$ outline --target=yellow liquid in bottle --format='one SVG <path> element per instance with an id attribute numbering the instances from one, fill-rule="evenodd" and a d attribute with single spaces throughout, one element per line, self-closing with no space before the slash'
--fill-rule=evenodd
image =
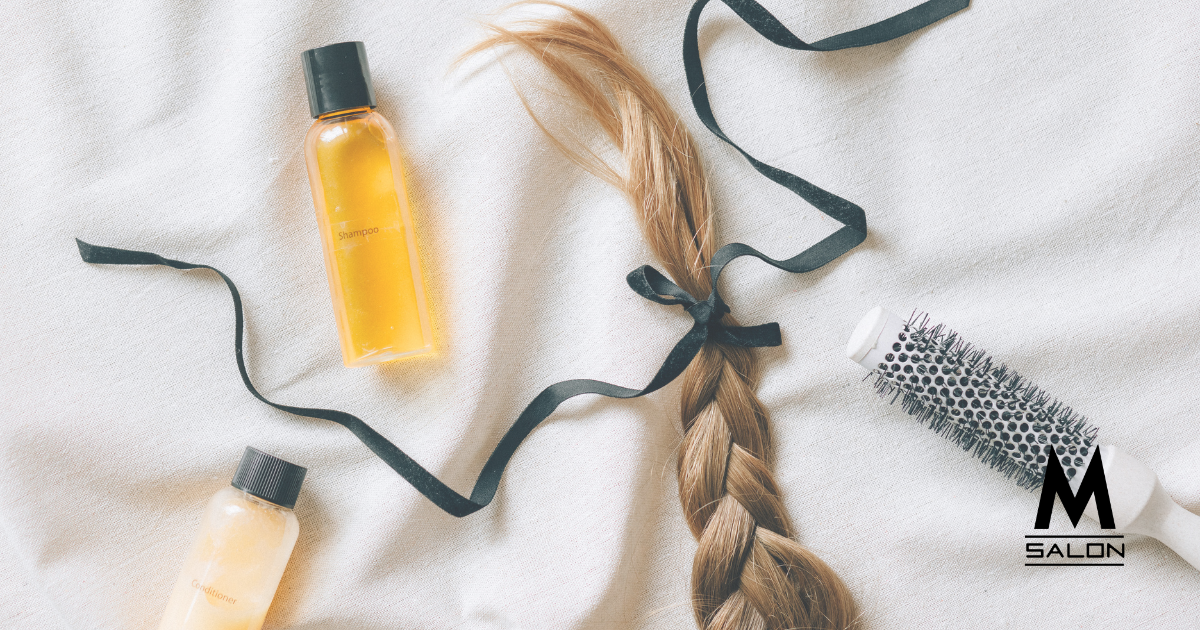
<path id="1" fill-rule="evenodd" d="M 433 345 L 408 208 L 401 177 L 398 150 L 394 133 L 385 119 L 369 109 L 319 118 L 306 139 L 306 155 L 325 255 L 325 261 L 345 365 L 352 367 L 378 363 L 432 351 Z"/>

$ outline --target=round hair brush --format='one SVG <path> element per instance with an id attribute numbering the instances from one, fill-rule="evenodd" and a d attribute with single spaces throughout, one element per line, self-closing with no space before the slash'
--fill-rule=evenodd
<path id="1" fill-rule="evenodd" d="M 1200 570 L 1200 517 L 1177 505 L 1163 489 L 1154 471 L 1114 446 L 1096 446 L 1097 431 L 1087 420 L 941 325 L 931 325 L 927 316 L 916 314 L 906 321 L 877 306 L 856 326 L 846 350 L 849 357 L 873 372 L 877 391 L 941 435 L 949 439 L 1023 487 L 1033 489 L 1058 471 L 1070 482 L 1070 495 L 1064 487 L 1057 492 L 1066 507 L 1092 475 L 1090 464 L 1097 450 L 1101 461 L 1103 487 L 1093 487 L 1098 500 L 1105 491 L 1112 514 L 1097 513 L 1099 501 L 1089 501 L 1083 513 L 1101 522 L 1103 528 L 1155 537 Z M 1090 490 L 1086 486 L 1079 499 L 1086 501 Z M 1054 498 L 1043 489 L 1043 501 Z"/>

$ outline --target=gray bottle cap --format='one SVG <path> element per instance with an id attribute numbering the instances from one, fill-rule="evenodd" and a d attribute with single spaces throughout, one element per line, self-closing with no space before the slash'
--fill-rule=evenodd
<path id="1" fill-rule="evenodd" d="M 376 107 L 376 101 L 363 42 L 343 42 L 303 51 L 302 59 L 311 114 L 314 119 L 326 113 L 363 107 Z"/>
<path id="2" fill-rule="evenodd" d="M 233 487 L 280 506 L 290 509 L 294 508 L 307 469 L 258 450 L 252 447 L 247 447 L 231 483 Z"/>

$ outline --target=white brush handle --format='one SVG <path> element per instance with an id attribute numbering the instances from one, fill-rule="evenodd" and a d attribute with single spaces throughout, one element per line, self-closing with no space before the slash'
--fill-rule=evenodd
<path id="1" fill-rule="evenodd" d="M 1167 493 L 1152 470 L 1144 464 L 1114 446 L 1101 446 L 1100 450 L 1116 527 L 1120 532 L 1150 536 L 1164 543 L 1195 568 L 1200 569 L 1200 517 L 1178 505 Z M 1098 520 L 1094 499 L 1084 511 L 1089 517 Z"/>
<path id="2" fill-rule="evenodd" d="M 1164 543 L 1195 568 L 1200 570 L 1200 517 L 1175 503 L 1162 487 L 1156 475 L 1151 469 L 1114 446 L 1100 446 L 1100 450 L 1116 527 L 1121 532 L 1151 536 Z M 862 319 L 852 334 L 847 347 L 847 356 L 868 369 L 876 369 L 904 329 L 905 321 L 877 305 Z M 1092 499 L 1083 513 L 1099 521 Z M 1083 475 L 1077 475 L 1072 489 L 1076 489 Z"/>

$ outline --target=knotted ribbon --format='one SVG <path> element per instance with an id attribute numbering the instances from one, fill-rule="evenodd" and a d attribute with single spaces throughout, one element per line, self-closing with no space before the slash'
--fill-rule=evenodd
<path id="1" fill-rule="evenodd" d="M 92 245 L 76 239 L 81 258 L 87 263 L 127 265 L 162 265 L 182 270 L 201 269 L 213 271 L 224 281 L 231 294 L 235 310 L 234 350 L 237 366 L 244 385 L 255 398 L 272 407 L 296 415 L 331 421 L 345 427 L 388 465 L 437 506 L 453 516 L 462 517 L 480 510 L 494 500 L 504 469 L 522 441 L 564 401 L 586 393 L 621 399 L 641 397 L 663 388 L 682 373 L 707 342 L 746 347 L 781 346 L 782 340 L 778 323 L 743 327 L 724 323 L 729 309 L 719 295 L 719 278 L 726 265 L 739 257 L 750 256 L 791 273 L 804 273 L 819 268 L 864 241 L 866 234 L 865 214 L 857 205 L 823 190 L 790 173 L 762 163 L 733 143 L 718 127 L 708 102 L 697 47 L 697 32 L 700 13 L 709 0 L 698 0 L 693 7 L 685 30 L 684 49 L 685 68 L 698 116 L 712 132 L 743 154 L 759 172 L 796 193 L 824 213 L 843 223 L 844 227 L 792 258 L 777 261 L 742 243 L 731 243 L 717 250 L 710 265 L 712 291 L 704 300 L 689 294 L 651 266 L 642 266 L 627 275 L 628 286 L 643 297 L 662 305 L 681 305 L 694 320 L 692 327 L 672 349 L 648 385 L 639 390 L 590 379 L 565 380 L 546 387 L 527 406 L 499 442 L 482 469 L 469 498 L 459 494 L 356 416 L 342 411 L 284 405 L 268 400 L 255 388 L 247 372 L 244 357 L 244 319 L 242 302 L 234 281 L 214 267 L 168 259 L 153 253 Z M 800 50 L 834 50 L 883 42 L 917 30 L 965 7 L 968 0 L 931 0 L 896 17 L 809 45 L 796 38 L 754 0 L 722 0 L 746 22 L 774 43 Z"/>

